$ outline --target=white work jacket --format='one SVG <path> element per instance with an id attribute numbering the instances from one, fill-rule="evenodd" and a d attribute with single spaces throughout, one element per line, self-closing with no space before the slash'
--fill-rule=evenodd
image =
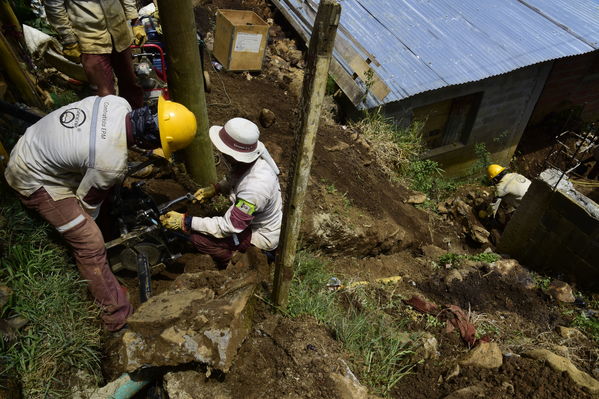
<path id="1" fill-rule="evenodd" d="M 107 54 L 112 52 L 113 48 L 118 52 L 122 52 L 131 45 L 133 38 L 130 21 L 138 17 L 135 0 L 45 0 L 44 5 L 48 20 L 60 35 L 62 43 L 70 43 L 79 42 L 82 53 L 93 54 Z"/>
<path id="2" fill-rule="evenodd" d="M 238 178 L 230 178 L 221 187 L 230 188 L 230 194 L 231 206 L 222 217 L 207 217 L 203 218 L 197 217 L 192 218 L 191 229 L 198 232 L 220 238 L 231 236 L 239 233 L 249 226 L 252 230 L 251 244 L 263 250 L 274 250 L 278 245 L 282 219 L 282 201 L 279 182 L 277 174 L 269 164 L 262 158 L 258 158 L 251 168 Z M 251 215 L 246 214 L 251 208 Z"/>
<path id="3" fill-rule="evenodd" d="M 499 207 L 501 200 L 507 206 L 508 212 L 512 212 L 519 206 L 522 199 L 531 184 L 531 181 L 522 175 L 517 173 L 508 173 L 500 180 L 495 189 L 498 200 L 493 205 L 493 213 L 495 213 Z"/>
<path id="4" fill-rule="evenodd" d="M 120 184 L 127 172 L 127 155 L 126 118 L 131 109 L 127 101 L 120 97 L 110 95 L 103 97 L 93 96 L 62 107 L 52 112 L 30 127 L 18 141 L 11 153 L 9 162 L 5 171 L 5 177 L 10 186 L 22 195 L 28 197 L 42 186 L 55 201 L 75 196 L 87 212 L 95 217 L 108 190 L 116 184 Z"/>

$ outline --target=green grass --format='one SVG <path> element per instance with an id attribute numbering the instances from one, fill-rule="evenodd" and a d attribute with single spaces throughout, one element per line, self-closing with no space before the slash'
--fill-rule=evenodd
<path id="1" fill-rule="evenodd" d="M 437 162 L 420 158 L 426 150 L 422 137 L 423 123 L 415 123 L 406 127 L 399 127 L 392 118 L 385 117 L 381 111 L 378 109 L 367 113 L 363 119 L 350 125 L 355 130 L 362 134 L 370 141 L 374 156 L 378 159 L 380 166 L 390 179 L 404 181 L 411 189 L 425 193 L 433 201 L 440 201 L 446 198 L 458 188 L 457 180 L 444 177 L 444 171 Z"/>
<path id="2" fill-rule="evenodd" d="M 481 262 L 492 263 L 496 261 L 501 259 L 501 256 L 495 253 L 490 252 L 488 253 L 481 253 L 473 255 L 458 254 L 450 252 L 440 256 L 438 260 L 438 264 L 442 266 L 446 266 L 455 268 L 460 266 L 461 262 L 464 260 L 471 260 L 477 262 Z"/>
<path id="3" fill-rule="evenodd" d="M 331 329 L 352 355 L 352 370 L 358 374 L 361 381 L 377 394 L 388 395 L 400 379 L 410 371 L 414 364 L 411 358 L 413 352 L 410 343 L 406 342 L 405 335 L 399 329 L 403 323 L 382 311 L 370 286 L 356 288 L 351 292 L 352 300 L 358 302 L 359 306 L 342 306 L 339 299 L 341 292 L 332 292 L 325 286 L 331 276 L 322 260 L 306 253 L 298 253 L 294 278 L 292 283 L 289 298 L 288 313 L 292 318 L 305 314 L 312 316 Z"/>
<path id="4" fill-rule="evenodd" d="M 65 397 L 69 389 L 69 378 L 78 370 L 84 370 L 93 375 L 98 375 L 100 342 L 99 329 L 96 319 L 98 310 L 87 298 L 85 284 L 81 281 L 64 248 L 52 243 L 48 236 L 49 227 L 29 217 L 14 197 L 5 195 L 0 212 L 0 240 L 2 252 L 0 263 L 0 280 L 14 291 L 11 300 L 3 312 L 3 317 L 13 314 L 21 315 L 30 322 L 18 332 L 17 338 L 13 342 L 1 341 L 0 346 L 6 367 L 0 371 L 3 378 L 18 378 L 25 398 Z M 7 187 L 2 187 L 4 193 L 8 192 Z"/>
<path id="5" fill-rule="evenodd" d="M 595 317 L 590 317 L 584 312 L 580 312 L 580 314 L 576 317 L 572 323 L 573 326 L 578 328 L 586 334 L 589 338 L 593 340 L 599 344 L 599 320 Z"/>

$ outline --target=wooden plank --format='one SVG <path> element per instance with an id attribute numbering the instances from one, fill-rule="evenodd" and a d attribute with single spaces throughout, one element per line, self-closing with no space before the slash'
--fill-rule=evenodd
<path id="1" fill-rule="evenodd" d="M 364 97 L 364 92 L 358 85 L 355 81 L 342 67 L 337 60 L 333 59 L 330 66 L 329 72 L 339 87 L 355 106 L 358 106 L 362 101 Z"/>

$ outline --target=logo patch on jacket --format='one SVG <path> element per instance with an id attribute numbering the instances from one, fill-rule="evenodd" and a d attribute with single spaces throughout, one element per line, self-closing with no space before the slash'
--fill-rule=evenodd
<path id="1" fill-rule="evenodd" d="M 248 215 L 252 215 L 255 211 L 255 205 L 247 201 L 242 199 L 238 199 L 235 206 L 243 212 Z"/>
<path id="2" fill-rule="evenodd" d="M 75 128 L 81 126 L 85 122 L 86 118 L 86 114 L 82 109 L 78 108 L 71 108 L 66 110 L 59 116 L 59 120 L 62 125 L 67 128 Z"/>

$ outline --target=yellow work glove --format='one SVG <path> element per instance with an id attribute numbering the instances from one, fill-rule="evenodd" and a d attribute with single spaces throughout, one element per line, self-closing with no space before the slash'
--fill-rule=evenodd
<path id="1" fill-rule="evenodd" d="M 80 46 L 78 42 L 74 42 L 76 43 L 67 44 L 63 46 L 63 53 L 64 57 L 71 61 L 75 63 L 80 63 L 81 61 L 81 53 Z"/>
<path id="2" fill-rule="evenodd" d="M 163 225 L 165 227 L 169 229 L 176 230 L 184 230 L 184 221 L 185 215 L 181 213 L 173 211 L 170 211 L 165 214 L 160 216 L 160 221 Z"/>
<path id="3" fill-rule="evenodd" d="M 143 25 L 139 24 L 141 25 L 136 25 L 132 26 L 132 30 L 134 37 L 134 45 L 142 47 L 145 43 L 147 39 L 147 35 Z"/>
<path id="4" fill-rule="evenodd" d="M 206 199 L 213 197 L 216 193 L 216 189 L 215 185 L 211 185 L 211 186 L 204 187 L 199 189 L 194 193 L 194 197 L 199 201 L 201 202 L 205 200 Z"/>

